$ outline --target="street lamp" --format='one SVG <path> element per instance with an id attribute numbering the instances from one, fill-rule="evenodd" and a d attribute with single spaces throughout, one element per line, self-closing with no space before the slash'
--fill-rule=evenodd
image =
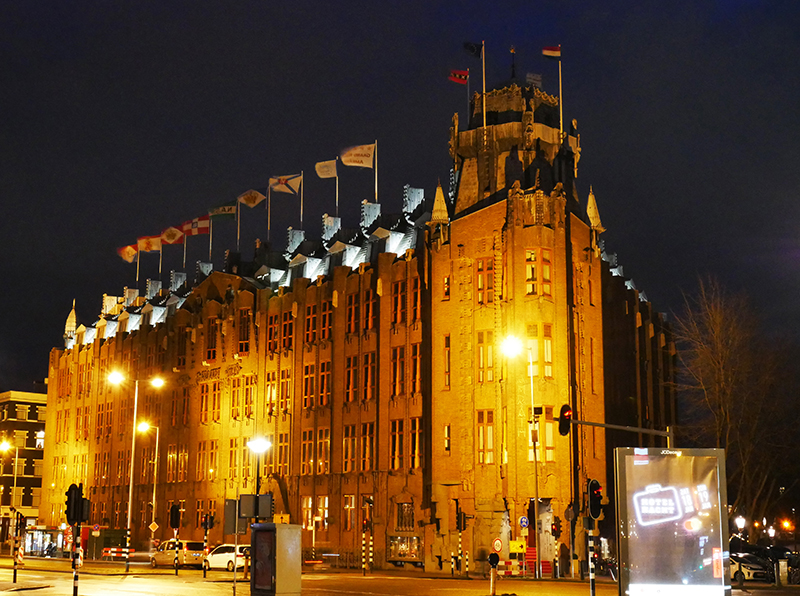
<path id="1" fill-rule="evenodd" d="M 13 484 L 11 496 L 11 501 L 10 505 L 12 509 L 12 511 L 15 506 L 15 498 L 17 479 L 18 455 L 18 447 L 13 445 L 14 452 L 15 452 L 13 465 L 14 469 L 13 476 Z M 7 440 L 3 440 L 0 444 L 0 451 L 5 452 L 9 451 L 13 447 Z"/>
<path id="2" fill-rule="evenodd" d="M 147 432 L 150 428 L 154 428 L 156 432 L 155 441 L 154 466 L 153 485 L 152 508 L 152 522 L 150 527 L 151 531 L 151 546 L 155 544 L 154 536 L 156 527 L 156 493 L 158 468 L 159 448 L 159 426 L 151 426 L 148 422 L 144 421 L 137 426 L 138 431 L 143 433 Z"/>
<path id="3" fill-rule="evenodd" d="M 132 435 L 132 443 L 130 467 L 128 506 L 127 518 L 125 568 L 126 573 L 130 570 L 130 566 L 131 529 L 132 511 L 133 491 L 134 469 L 135 454 L 136 426 L 138 404 L 139 378 L 134 380 L 133 430 Z M 108 380 L 112 383 L 118 385 L 125 381 L 125 377 L 120 373 L 116 371 L 109 375 Z M 164 381 L 157 377 L 150 380 L 151 385 L 158 388 L 164 385 Z"/>
<path id="4" fill-rule="evenodd" d="M 740 516 L 735 517 L 734 522 L 739 532 L 740 537 L 742 537 L 742 533 L 745 526 L 746 521 L 744 517 L 740 515 Z"/>
<path id="5" fill-rule="evenodd" d="M 271 442 L 263 438 L 259 437 L 251 440 L 247 442 L 247 446 L 252 452 L 256 454 L 256 495 L 260 494 L 260 458 L 271 446 Z"/>
<path id="6" fill-rule="evenodd" d="M 530 378 L 530 395 L 531 417 L 529 422 L 530 428 L 530 434 L 533 446 L 534 480 L 534 497 L 535 503 L 534 510 L 535 514 L 534 525 L 534 539 L 537 556 L 536 561 L 535 577 L 541 577 L 541 558 L 539 530 L 539 500 L 538 477 L 538 456 L 537 452 L 538 444 L 538 438 L 536 435 L 536 419 L 534 395 L 533 354 L 533 350 L 530 346 L 528 349 L 528 374 Z M 502 353 L 508 358 L 514 358 L 522 352 L 523 348 L 523 344 L 521 340 L 512 335 L 505 338 L 501 346 Z"/>

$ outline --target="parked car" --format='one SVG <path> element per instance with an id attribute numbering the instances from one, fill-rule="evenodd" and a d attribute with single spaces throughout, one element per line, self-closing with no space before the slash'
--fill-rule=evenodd
<path id="1" fill-rule="evenodd" d="M 765 562 L 754 555 L 747 553 L 731 553 L 730 558 L 731 578 L 733 582 L 740 584 L 747 580 L 753 580 L 768 581 L 768 568 Z"/>
<path id="2" fill-rule="evenodd" d="M 201 566 L 204 555 L 204 546 L 202 541 L 188 541 L 178 540 L 178 562 L 179 566 Z M 150 562 L 152 567 L 164 566 L 171 567 L 174 565 L 176 545 L 176 540 L 171 539 L 161 543 L 157 549 L 150 554 Z"/>
<path id="3" fill-rule="evenodd" d="M 245 545 L 222 544 L 212 549 L 204 558 L 203 563 L 204 569 L 226 569 L 229 571 L 234 571 L 234 565 L 238 568 L 244 567 L 245 562 L 245 558 L 249 556 L 249 546 Z M 236 549 L 236 556 L 233 555 Z"/>

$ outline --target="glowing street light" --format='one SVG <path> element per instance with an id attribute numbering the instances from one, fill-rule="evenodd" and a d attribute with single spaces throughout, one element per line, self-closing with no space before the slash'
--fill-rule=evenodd
<path id="1" fill-rule="evenodd" d="M 13 480 L 13 484 L 11 496 L 11 504 L 12 512 L 15 507 L 15 497 L 17 481 L 18 455 L 18 446 L 12 446 L 7 440 L 3 440 L 0 444 L 0 451 L 5 452 L 9 451 L 13 448 L 15 453 L 13 466 L 14 466 Z"/>
<path id="2" fill-rule="evenodd" d="M 739 532 L 740 537 L 741 536 L 744 528 L 745 526 L 746 521 L 744 517 L 740 515 L 740 516 L 735 517 L 734 522 Z"/>
<path id="3" fill-rule="evenodd" d="M 259 437 L 247 442 L 247 446 L 252 452 L 256 454 L 256 495 L 260 494 L 260 458 L 271 446 L 271 442 L 263 438 Z"/>
<path id="4" fill-rule="evenodd" d="M 152 507 L 152 522 L 150 527 L 151 531 L 151 545 L 155 544 L 154 537 L 156 526 L 156 494 L 158 469 L 159 449 L 159 426 L 151 426 L 148 422 L 144 421 L 139 424 L 137 428 L 139 432 L 146 433 L 149 429 L 154 428 L 156 432 L 155 439 L 154 467 L 153 484 Z"/>
<path id="5" fill-rule="evenodd" d="M 136 433 L 137 429 L 136 425 L 138 405 L 139 378 L 134 381 L 133 433 L 132 431 L 132 443 L 130 467 L 128 506 L 127 518 L 126 539 L 125 569 L 126 573 L 130 570 L 130 565 L 131 532 L 132 512 L 134 469 Z M 108 379 L 112 384 L 121 385 L 126 379 L 119 371 L 114 371 L 109 375 Z M 157 388 L 162 387 L 164 383 L 163 379 L 156 377 L 150 380 L 150 384 Z"/>
<path id="6" fill-rule="evenodd" d="M 531 418 L 529 422 L 530 428 L 530 434 L 533 445 L 535 518 L 533 521 L 534 527 L 534 536 L 536 552 L 540 553 L 539 520 L 539 501 L 538 478 L 538 456 L 537 452 L 538 442 L 538 438 L 535 433 L 536 429 L 536 419 L 534 393 L 533 358 L 533 351 L 531 347 L 528 348 L 528 374 L 530 378 L 530 394 Z M 506 337 L 501 345 L 501 351 L 508 358 L 514 358 L 523 352 L 523 342 L 518 338 L 512 335 Z M 541 577 L 540 557 L 537 554 L 535 577 Z"/>

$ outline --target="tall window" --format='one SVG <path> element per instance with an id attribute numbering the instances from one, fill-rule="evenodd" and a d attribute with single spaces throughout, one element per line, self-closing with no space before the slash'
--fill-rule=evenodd
<path id="1" fill-rule="evenodd" d="M 357 400 L 358 388 L 358 356 L 346 356 L 345 377 L 345 401 L 349 402 L 353 402 Z"/>
<path id="2" fill-rule="evenodd" d="M 238 352 L 243 355 L 248 354 L 250 350 L 250 329 L 251 311 L 248 307 L 239 309 L 238 326 Z"/>
<path id="3" fill-rule="evenodd" d="M 315 364 L 304 364 L 303 389 L 302 407 L 305 409 L 311 408 L 315 405 L 316 397 L 315 388 L 316 384 L 315 381 L 316 379 Z"/>
<path id="4" fill-rule="evenodd" d="M 270 371 L 266 373 L 266 410 L 268 415 L 273 415 L 275 410 L 278 392 L 277 371 Z"/>
<path id="5" fill-rule="evenodd" d="M 552 351 L 552 325 L 548 324 L 544 324 L 543 328 L 544 342 L 544 374 L 545 378 L 553 378 L 553 373 L 552 366 L 553 362 Z"/>
<path id="6" fill-rule="evenodd" d="M 209 419 L 209 386 L 206 382 L 200 385 L 200 422 L 203 423 L 207 423 Z"/>
<path id="7" fill-rule="evenodd" d="M 532 368 L 528 372 L 528 376 L 532 376 L 536 379 L 539 375 L 539 360 L 540 356 L 539 351 L 538 324 L 529 324 L 527 327 L 527 335 L 530 352 L 530 359 L 532 362 Z"/>
<path id="8" fill-rule="evenodd" d="M 206 479 L 206 475 L 208 468 L 208 462 L 207 445 L 206 441 L 198 441 L 197 455 L 196 478 L 197 481 L 203 481 Z"/>
<path id="9" fill-rule="evenodd" d="M 327 495 L 317 495 L 317 505 L 314 523 L 317 531 L 326 530 L 328 526 L 328 518 L 329 512 L 328 508 L 329 500 Z"/>
<path id="10" fill-rule="evenodd" d="M 451 384 L 451 339 L 449 334 L 444 335 L 444 357 L 443 361 L 444 371 L 444 384 L 445 388 L 449 388 Z"/>
<path id="11" fill-rule="evenodd" d="M 346 333 L 358 333 L 358 328 L 360 316 L 360 306 L 358 293 L 352 293 L 347 295 L 346 328 Z"/>
<path id="12" fill-rule="evenodd" d="M 183 326 L 178 328 L 176 336 L 177 338 L 177 359 L 176 363 L 178 367 L 185 367 L 186 365 L 187 352 L 188 338 L 188 334 L 185 327 Z"/>
<path id="13" fill-rule="evenodd" d="M 319 398 L 319 405 L 324 406 L 328 404 L 330 400 L 331 388 L 331 361 L 320 361 Z"/>
<path id="14" fill-rule="evenodd" d="M 313 496 L 302 496 L 301 508 L 303 523 L 302 527 L 307 530 L 311 529 L 313 526 L 314 509 Z"/>
<path id="15" fill-rule="evenodd" d="M 291 311 L 285 311 L 282 315 L 282 348 L 285 350 L 291 350 L 293 345 L 293 340 L 294 320 Z"/>
<path id="16" fill-rule="evenodd" d="M 306 317 L 305 324 L 306 322 L 305 335 L 305 342 L 310 344 L 316 342 L 317 338 L 317 304 L 306 305 Z"/>
<path id="17" fill-rule="evenodd" d="M 478 410 L 477 415 L 478 451 L 478 464 L 490 464 L 494 463 L 494 431 L 493 410 Z"/>
<path id="18" fill-rule="evenodd" d="M 207 320 L 206 339 L 206 360 L 210 362 L 216 360 L 217 344 L 218 318 L 212 317 Z"/>
<path id="19" fill-rule="evenodd" d="M 374 398 L 376 395 L 376 352 L 373 351 L 363 354 L 363 399 L 368 400 Z"/>
<path id="20" fill-rule="evenodd" d="M 448 275 L 443 277 L 443 300 L 450 300 L 450 295 L 451 277 Z"/>
<path id="21" fill-rule="evenodd" d="M 279 346 L 279 315 L 275 314 L 268 315 L 267 336 L 267 350 L 271 352 L 277 351 Z"/>
<path id="22" fill-rule="evenodd" d="M 451 451 L 451 425 L 444 425 L 444 451 L 448 453 Z"/>
<path id="23" fill-rule="evenodd" d="M 231 418 L 236 419 L 240 417 L 241 384 L 242 380 L 241 377 L 235 377 L 231 379 Z"/>
<path id="24" fill-rule="evenodd" d="M 536 251 L 535 249 L 527 249 L 525 253 L 526 289 L 526 293 L 529 295 L 533 295 L 537 294 L 537 274 Z"/>
<path id="25" fill-rule="evenodd" d="M 320 339 L 330 339 L 332 332 L 333 305 L 331 300 L 322 301 L 321 310 Z"/>
<path id="26" fill-rule="evenodd" d="M 189 473 L 188 464 L 188 447 L 185 443 L 179 446 L 178 457 L 178 475 L 177 482 L 187 482 Z"/>
<path id="27" fill-rule="evenodd" d="M 376 315 L 376 300 L 375 293 L 371 288 L 364 291 L 363 312 L 363 326 L 364 330 L 372 329 L 375 327 Z"/>
<path id="28" fill-rule="evenodd" d="M 230 438 L 229 443 L 229 463 L 228 467 L 229 475 L 228 473 L 229 478 L 237 478 L 239 465 L 239 442 L 238 438 Z"/>
<path id="29" fill-rule="evenodd" d="M 289 433 L 279 433 L 278 440 L 278 460 L 277 473 L 283 476 L 287 476 L 289 472 Z"/>
<path id="30" fill-rule="evenodd" d="M 542 296 L 552 296 L 552 287 L 551 278 L 552 274 L 551 255 L 551 249 L 542 249 L 541 253 L 542 259 L 542 264 L 541 268 L 542 272 Z"/>
<path id="31" fill-rule="evenodd" d="M 415 343 L 411 345 L 411 383 L 410 390 L 413 395 L 421 392 L 421 343 Z"/>
<path id="32" fill-rule="evenodd" d="M 218 439 L 209 440 L 208 470 L 207 475 L 207 480 L 215 480 L 219 474 L 218 470 L 219 466 L 218 447 Z"/>
<path id="33" fill-rule="evenodd" d="M 274 434 L 266 434 L 266 439 L 272 447 L 269 448 L 262 457 L 262 464 L 261 475 L 264 477 L 274 472 L 275 451 L 277 447 L 274 438 L 275 440 Z"/>
<path id="34" fill-rule="evenodd" d="M 354 529 L 355 515 L 355 495 L 343 495 L 343 508 L 344 512 L 343 519 L 343 530 L 349 531 Z"/>
<path id="35" fill-rule="evenodd" d="M 411 468 L 420 468 L 422 464 L 422 419 L 418 417 L 414 417 L 410 419 L 410 460 Z"/>
<path id="36" fill-rule="evenodd" d="M 241 444 L 241 456 L 242 478 L 246 479 L 251 477 L 251 471 L 252 465 L 251 460 L 252 456 L 252 452 L 247 445 L 249 438 L 243 438 Z"/>
<path id="37" fill-rule="evenodd" d="M 400 419 L 391 421 L 390 436 L 390 468 L 394 470 L 398 470 L 403 468 L 404 443 L 404 420 Z"/>
<path id="38" fill-rule="evenodd" d="M 478 372 L 478 383 L 493 382 L 493 331 L 484 331 L 477 334 L 478 339 L 477 344 L 478 352 L 477 356 Z"/>
<path id="39" fill-rule="evenodd" d="M 330 428 L 317 428 L 317 474 L 327 474 L 329 470 L 330 438 Z"/>
<path id="40" fill-rule="evenodd" d="M 421 311 L 421 303 L 420 280 L 418 276 L 411 279 L 411 320 L 416 321 L 420 319 Z"/>
<path id="41" fill-rule="evenodd" d="M 415 530 L 414 523 L 414 512 L 413 503 L 397 503 L 397 519 L 396 530 L 400 532 L 412 532 Z"/>
<path id="42" fill-rule="evenodd" d="M 286 412 L 289 410 L 291 382 L 291 369 L 285 368 L 280 371 L 280 398 L 279 407 L 282 412 Z"/>
<path id="43" fill-rule="evenodd" d="M 177 476 L 177 444 L 169 444 L 167 451 L 166 480 L 168 483 L 172 483 L 176 482 Z"/>
<path id="44" fill-rule="evenodd" d="M 476 294 L 478 303 L 492 303 L 494 300 L 494 278 L 493 265 L 494 263 L 492 258 L 477 259 L 476 266 Z"/>
<path id="45" fill-rule="evenodd" d="M 314 435 L 314 431 L 310 429 L 302 430 L 301 453 L 301 475 L 308 475 L 313 473 L 313 465 Z"/>
<path id="46" fill-rule="evenodd" d="M 343 452 L 343 473 L 351 472 L 355 471 L 356 445 L 356 429 L 355 425 L 344 425 Z"/>
<path id="47" fill-rule="evenodd" d="M 361 428 L 360 462 L 360 472 L 368 471 L 372 470 L 373 462 L 374 434 L 374 422 L 362 423 Z"/>
<path id="48" fill-rule="evenodd" d="M 212 420 L 215 422 L 219 422 L 220 418 L 221 400 L 221 381 L 214 381 L 211 386 L 211 400 Z"/>
<path id="49" fill-rule="evenodd" d="M 553 410 L 552 406 L 545 406 L 544 409 L 543 423 L 539 425 L 541 434 L 540 436 L 538 457 L 540 462 L 550 463 L 555 461 L 555 422 L 553 416 Z"/>
<path id="50" fill-rule="evenodd" d="M 406 292 L 407 286 L 405 280 L 394 282 L 392 288 L 392 322 L 397 324 L 406 322 Z"/>
<path id="51" fill-rule="evenodd" d="M 403 346 L 392 348 L 392 395 L 397 396 L 405 394 L 405 367 L 404 363 L 405 357 L 405 348 Z"/>
<path id="52" fill-rule="evenodd" d="M 255 386 L 255 375 L 246 375 L 244 378 L 244 413 L 245 417 L 252 418 L 254 414 L 253 410 Z"/>

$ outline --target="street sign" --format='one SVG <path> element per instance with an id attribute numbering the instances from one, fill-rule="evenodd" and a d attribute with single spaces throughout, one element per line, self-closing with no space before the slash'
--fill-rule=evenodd
<path id="1" fill-rule="evenodd" d="M 499 538 L 495 538 L 492 544 L 492 547 L 495 552 L 499 552 L 502 550 L 503 544 L 501 539 Z"/>
<path id="2" fill-rule="evenodd" d="M 159 527 L 159 526 L 156 522 L 152 522 L 148 527 L 149 528 L 151 532 L 155 532 Z"/>
<path id="3" fill-rule="evenodd" d="M 524 537 L 528 536 L 529 534 L 529 528 L 522 528 L 520 532 L 520 535 Z"/>
<path id="4" fill-rule="evenodd" d="M 521 516 L 519 519 L 519 524 L 521 528 L 527 528 L 529 525 L 529 520 L 527 516 Z"/>

